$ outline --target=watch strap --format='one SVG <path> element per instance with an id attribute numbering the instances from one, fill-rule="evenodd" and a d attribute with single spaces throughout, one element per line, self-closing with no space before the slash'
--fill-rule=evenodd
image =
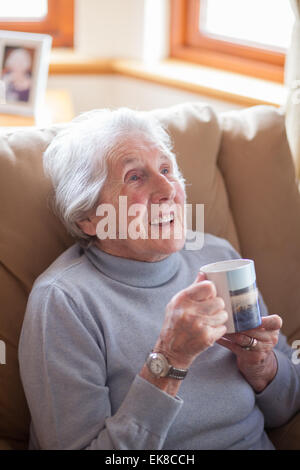
<path id="1" fill-rule="evenodd" d="M 170 368 L 166 376 L 167 377 L 173 378 L 178 380 L 182 380 L 186 377 L 188 370 L 189 369 L 181 369 L 170 366 Z"/>

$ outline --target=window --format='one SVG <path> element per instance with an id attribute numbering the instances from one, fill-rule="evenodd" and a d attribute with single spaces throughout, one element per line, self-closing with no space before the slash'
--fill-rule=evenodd
<path id="1" fill-rule="evenodd" d="M 285 54 L 288 47 L 294 21 L 294 15 L 287 0 L 171 0 L 171 55 L 175 57 L 261 78 L 283 82 Z"/>
<path id="2" fill-rule="evenodd" d="M 25 18 L 39 20 L 46 16 L 48 12 L 48 4 L 47 0 L 28 0 L 25 2 L 21 2 L 18 0 L 10 0 L 9 3 L 4 3 L 0 4 L 0 17 L 9 21 L 12 20 L 12 21 Z"/>
<path id="3" fill-rule="evenodd" d="M 50 34 L 53 38 L 53 47 L 73 47 L 73 41 L 74 5 L 74 0 L 9 0 L 0 2 L 0 29 L 5 30 L 11 30 L 15 31 Z"/>

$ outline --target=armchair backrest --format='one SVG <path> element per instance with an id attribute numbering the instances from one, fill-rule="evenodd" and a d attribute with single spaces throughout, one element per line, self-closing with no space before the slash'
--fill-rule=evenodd
<path id="1" fill-rule="evenodd" d="M 300 335 L 300 221 L 300 199 L 293 166 L 285 131 L 284 116 L 275 108 L 262 106 L 218 115 L 209 107 L 200 103 L 180 105 L 170 108 L 152 111 L 168 128 L 173 140 L 176 155 L 187 185 L 188 203 L 205 203 L 205 230 L 229 240 L 242 256 L 253 258 L 256 264 L 258 285 L 271 312 L 280 314 L 284 320 L 283 331 L 291 338 Z M 6 447 L 18 448 L 26 446 L 30 418 L 19 376 L 17 355 L 18 341 L 28 296 L 35 278 L 63 251 L 74 242 L 52 213 L 49 204 L 50 184 L 44 176 L 42 168 L 42 154 L 53 137 L 62 126 L 54 126 L 47 129 L 33 129 L 11 132 L 0 137 L 0 214 L 1 218 L 0 239 L 0 286 L 1 291 L 0 338 L 6 344 L 6 364 L 0 364 L 0 441 L 5 438 Z"/>

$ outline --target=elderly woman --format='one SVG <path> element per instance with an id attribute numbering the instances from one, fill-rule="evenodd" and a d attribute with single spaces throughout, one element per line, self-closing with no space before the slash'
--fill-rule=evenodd
<path id="1" fill-rule="evenodd" d="M 32 418 L 30 441 L 30 449 L 274 449 L 263 428 L 284 424 L 300 407 L 300 372 L 290 359 L 290 350 L 280 332 L 281 317 L 268 314 L 261 298 L 262 323 L 260 327 L 241 333 L 226 335 L 227 313 L 222 299 L 217 296 L 215 286 L 198 270 L 203 264 L 240 257 L 227 241 L 207 234 L 202 249 L 190 251 L 185 248 L 184 212 L 185 190 L 168 135 L 158 122 L 144 113 L 121 109 L 92 112 L 76 120 L 53 139 L 44 156 L 44 167 L 54 186 L 56 208 L 67 228 L 78 240 L 36 280 L 29 299 L 20 341 L 19 354 L 21 375 Z M 132 237 L 126 229 L 134 219 L 137 229 Z M 153 205 L 159 209 L 154 218 L 152 214 Z M 127 213 L 119 200 L 127 202 Z M 141 208 L 129 213 L 132 206 Z"/>

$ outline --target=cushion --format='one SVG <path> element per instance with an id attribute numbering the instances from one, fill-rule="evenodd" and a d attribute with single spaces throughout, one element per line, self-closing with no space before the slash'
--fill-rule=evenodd
<path id="1" fill-rule="evenodd" d="M 278 314 L 283 318 L 283 331 L 291 341 L 300 327 L 300 200 L 293 162 L 287 141 L 284 116 L 281 110 L 267 106 L 257 106 L 240 111 L 231 111 L 221 115 L 220 120 L 223 131 L 218 163 L 226 182 L 227 191 L 236 229 L 238 233 L 242 255 L 255 260 L 258 283 L 270 312 Z"/>
<path id="2" fill-rule="evenodd" d="M 52 215 L 49 205 L 50 184 L 43 175 L 41 155 L 56 130 L 35 130 L 17 131 L 6 136 L 0 138 L 0 197 L 1 201 L 0 212 L 1 223 L 0 228 L 0 274 L 1 296 L 0 339 L 6 343 L 6 364 L 0 365 L 1 370 L 0 381 L 0 437 L 16 440 L 10 445 L 16 448 L 27 443 L 28 436 L 29 414 L 20 380 L 17 356 L 18 342 L 28 296 L 35 278 L 63 251 L 69 246 L 71 242 L 60 222 Z"/>
<path id="3" fill-rule="evenodd" d="M 187 202 L 193 205 L 204 204 L 204 231 L 228 239 L 236 249 L 240 249 L 238 237 L 234 224 L 228 200 L 227 192 L 223 177 L 217 165 L 218 154 L 222 136 L 222 130 L 216 114 L 211 107 L 201 103 L 187 103 L 164 109 L 156 110 L 151 112 L 167 127 L 173 141 L 174 149 L 179 167 L 186 181 Z M 194 219 L 193 229 L 197 229 Z"/>
<path id="4" fill-rule="evenodd" d="M 300 413 L 298 413 L 286 424 L 277 428 L 268 431 L 268 434 L 274 445 L 277 450 L 300 450 Z"/>

